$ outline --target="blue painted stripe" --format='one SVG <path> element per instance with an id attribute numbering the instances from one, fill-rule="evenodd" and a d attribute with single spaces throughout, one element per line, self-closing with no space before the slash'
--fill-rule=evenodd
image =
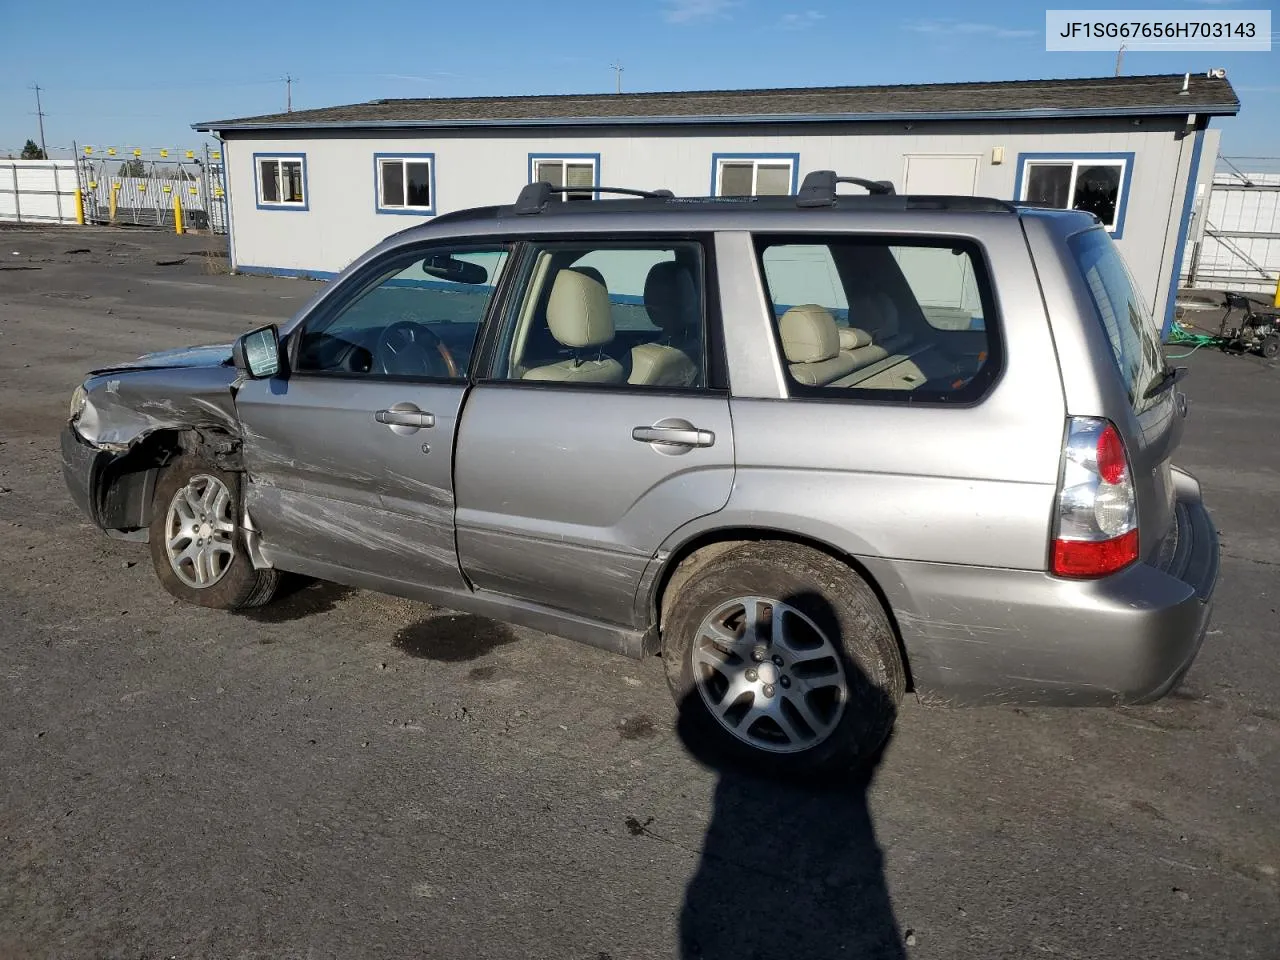
<path id="1" fill-rule="evenodd" d="M 1194 141 L 1176 245 L 1171 267 L 1165 315 L 1162 323 L 1161 340 L 1167 343 L 1175 316 L 1176 298 L 1191 215 L 1194 204 L 1196 186 L 1203 145 L 1204 129 L 1197 129 L 1194 134 Z"/>

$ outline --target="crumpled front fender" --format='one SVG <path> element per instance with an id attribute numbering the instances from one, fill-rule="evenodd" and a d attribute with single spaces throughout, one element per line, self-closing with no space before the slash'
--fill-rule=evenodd
<path id="1" fill-rule="evenodd" d="M 77 433 L 86 441 L 102 449 L 122 452 L 159 430 L 214 430 L 239 436 L 239 427 L 233 400 L 233 387 L 238 375 L 234 367 L 219 365 L 206 367 L 184 367 L 111 371 L 91 378 L 85 384 L 86 404 L 74 424 Z"/>

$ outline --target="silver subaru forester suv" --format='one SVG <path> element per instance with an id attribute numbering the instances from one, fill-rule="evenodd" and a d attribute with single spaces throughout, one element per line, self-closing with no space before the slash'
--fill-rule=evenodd
<path id="1" fill-rule="evenodd" d="M 1160 698 L 1180 680 L 1200 648 L 1218 570 L 1218 540 L 1194 479 L 1171 464 L 1188 410 L 1178 371 L 1166 366 L 1153 320 L 1108 234 L 1091 213 L 1037 209 L 985 198 L 896 196 L 889 185 L 815 171 L 794 198 L 678 198 L 665 191 L 596 190 L 616 197 L 576 202 L 546 183 L 530 184 L 514 204 L 448 214 L 390 237 L 357 260 L 286 324 L 252 330 L 231 345 L 170 351 L 94 372 L 74 393 L 62 445 L 67 486 L 82 510 L 111 536 L 147 543 L 163 587 L 188 602 L 235 610 L 269 602 L 284 571 L 414 598 L 566 636 L 635 657 L 660 653 L 686 722 L 726 750 L 785 775 L 846 768 L 873 755 L 887 736 L 905 691 L 936 703 L 1120 704 Z M 867 194 L 837 193 L 837 181 L 858 183 Z"/>

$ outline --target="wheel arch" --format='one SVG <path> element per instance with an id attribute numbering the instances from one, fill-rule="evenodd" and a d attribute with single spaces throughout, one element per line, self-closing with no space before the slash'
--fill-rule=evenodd
<path id="1" fill-rule="evenodd" d="M 681 586 L 721 555 L 742 544 L 769 541 L 783 542 L 804 546 L 826 555 L 846 566 L 869 586 L 881 604 L 893 632 L 905 673 L 908 691 L 915 692 L 909 656 L 895 613 L 886 593 L 868 569 L 857 557 L 822 539 L 788 530 L 763 526 L 735 525 L 705 530 L 693 534 L 672 550 L 654 577 L 645 604 L 644 612 L 650 627 L 649 633 L 657 644 L 670 601 L 678 592 Z"/>
<path id="2" fill-rule="evenodd" d="M 208 426 L 199 428 L 166 428 L 151 432 L 134 443 L 127 451 L 108 463 L 97 478 L 96 490 L 92 491 L 98 508 L 98 518 L 103 528 L 133 540 L 146 541 L 156 483 L 161 471 L 170 463 L 185 454 L 198 454 L 227 469 L 239 469 L 239 440 L 228 431 Z"/>

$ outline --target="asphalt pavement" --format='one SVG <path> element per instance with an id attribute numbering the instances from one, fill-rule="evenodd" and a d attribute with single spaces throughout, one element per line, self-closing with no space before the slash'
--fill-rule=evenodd
<path id="1" fill-rule="evenodd" d="M 0 230 L 0 958 L 573 958 L 728 957 L 1093 958 L 1280 958 L 1280 619 L 1280 365 L 1202 350 L 1184 360 L 1192 412 L 1178 462 L 1201 478 L 1224 548 L 1212 633 L 1181 689 L 1155 705 L 1123 709 L 927 708 L 908 702 L 872 782 L 819 791 L 757 781 L 693 755 L 682 737 L 658 659 L 635 662 L 544 635 L 377 594 L 314 583 L 249 616 L 177 605 L 157 586 L 145 546 L 107 540 L 75 510 L 61 483 L 57 438 L 72 389 L 88 368 L 158 349 L 221 341 L 264 321 L 286 319 L 319 288 L 310 281 L 221 276 L 220 240 L 104 229 Z"/>

